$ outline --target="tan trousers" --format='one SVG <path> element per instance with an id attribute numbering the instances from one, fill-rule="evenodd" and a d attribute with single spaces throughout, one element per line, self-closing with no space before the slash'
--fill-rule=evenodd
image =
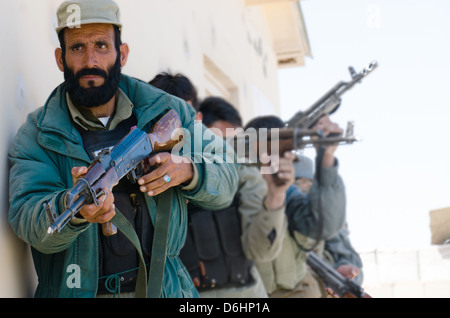
<path id="1" fill-rule="evenodd" d="M 314 272 L 312 272 L 309 268 L 303 280 L 298 283 L 292 290 L 280 289 L 275 291 L 268 296 L 271 298 L 320 298 L 327 297 L 327 293 Z"/>

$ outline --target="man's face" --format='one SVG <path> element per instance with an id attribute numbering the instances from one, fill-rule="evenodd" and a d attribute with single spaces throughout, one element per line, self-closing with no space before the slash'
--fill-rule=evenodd
<path id="1" fill-rule="evenodd" d="M 308 178 L 297 178 L 294 183 L 299 189 L 300 191 L 304 193 L 308 193 L 314 181 Z"/>
<path id="2" fill-rule="evenodd" d="M 212 128 L 216 132 L 223 137 L 232 137 L 235 135 L 237 127 L 233 125 L 229 122 L 221 120 L 219 120 L 214 122 L 207 128 Z"/>
<path id="3" fill-rule="evenodd" d="M 122 61 L 121 54 L 117 51 L 115 43 L 115 35 L 113 26 L 108 24 L 88 24 L 78 28 L 68 28 L 64 30 L 65 47 L 66 51 L 64 57 L 61 52 L 56 51 L 58 65 L 64 73 L 67 86 L 67 91 L 74 102 L 82 106 L 89 107 L 94 107 L 102 105 L 108 102 L 114 95 L 117 89 L 120 77 L 120 69 L 122 65 Z"/>

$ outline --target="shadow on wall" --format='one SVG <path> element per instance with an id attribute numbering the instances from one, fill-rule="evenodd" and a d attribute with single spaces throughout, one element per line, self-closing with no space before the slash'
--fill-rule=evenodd
<path id="1" fill-rule="evenodd" d="M 0 255 L 0 266 L 2 269 L 2 274 L 5 278 L 1 280 L 3 282 L 0 288 L 0 295 L 7 297 L 21 297 L 28 298 L 33 297 L 37 282 L 36 276 L 32 260 L 30 247 L 16 236 L 9 224 L 9 176 L 10 166 L 6 151 L 4 151 L 5 157 L 3 160 L 4 177 L 1 185 L 3 190 L 0 195 L 3 208 L 0 217 L 0 225 L 2 229 L 1 233 L 3 244 L 1 244 L 3 250 Z M 11 143 L 12 137 L 8 143 L 8 148 Z"/>

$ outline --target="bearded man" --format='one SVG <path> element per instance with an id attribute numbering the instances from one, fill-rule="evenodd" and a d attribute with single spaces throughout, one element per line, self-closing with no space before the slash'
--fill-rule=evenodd
<path id="1" fill-rule="evenodd" d="M 44 106 L 29 114 L 26 121 L 19 130 L 10 151 L 10 223 L 16 234 L 30 245 L 39 282 L 35 297 L 106 297 L 111 296 L 194 297 L 198 295 L 186 270 L 177 256 L 185 241 L 187 217 L 186 200 L 211 208 L 225 207 L 230 204 L 237 187 L 237 170 L 228 156 L 234 156 L 224 148 L 225 160 L 221 163 L 214 163 L 213 155 L 204 148 L 217 149 L 216 141 L 194 138 L 195 111 L 190 105 L 142 81 L 121 74 L 121 69 L 126 63 L 129 51 L 128 45 L 121 42 L 121 25 L 118 5 L 111 0 L 77 0 L 64 2 L 57 10 L 58 25 L 57 30 L 61 46 L 55 50 L 56 63 L 63 73 L 65 81 L 52 92 Z M 181 149 L 179 154 L 161 153 L 149 158 L 148 163 L 156 169 L 138 179 L 138 184 L 133 184 L 124 178 L 112 189 L 105 189 L 99 205 L 85 204 L 73 219 L 58 233 L 47 235 L 50 220 L 43 209 L 44 204 L 51 203 L 59 215 L 66 209 L 64 195 L 72 188 L 76 181 L 87 173 L 89 164 L 102 149 L 113 147 L 135 126 L 148 133 L 157 120 L 171 109 L 177 111 L 185 130 L 192 133 L 190 141 L 192 148 L 187 150 Z M 166 247 L 161 250 L 155 235 L 159 226 L 157 213 L 170 213 Z M 160 280 L 146 279 L 142 285 L 139 265 L 143 263 L 151 276 L 154 258 L 161 260 L 162 254 L 163 262 Z M 103 236 L 100 225 L 110 221 L 118 223 L 119 217 L 132 227 L 120 228 L 115 236 Z M 171 211 L 160 211 L 163 195 L 171 204 Z M 190 149 L 202 149 L 201 153 L 191 152 Z M 207 131 L 203 125 L 199 131 Z M 137 290 L 138 285 L 145 288 Z"/>

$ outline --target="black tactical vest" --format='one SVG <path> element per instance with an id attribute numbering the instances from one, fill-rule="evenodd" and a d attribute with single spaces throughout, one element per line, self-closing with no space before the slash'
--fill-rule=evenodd
<path id="1" fill-rule="evenodd" d="M 202 209 L 190 203 L 188 205 L 188 213 L 189 221 L 186 242 L 180 253 L 180 258 L 189 272 L 194 284 L 199 291 L 206 290 L 213 288 L 234 287 L 243 286 L 251 284 L 254 280 L 250 273 L 250 269 L 253 263 L 245 257 L 241 243 L 241 225 L 240 216 L 238 210 L 238 200 L 236 196 L 231 206 L 222 210 L 212 211 Z"/>
<path id="2" fill-rule="evenodd" d="M 130 241 L 119 231 L 114 236 L 104 236 L 99 225 L 99 277 L 98 294 L 108 293 L 108 289 L 112 290 L 120 284 L 120 292 L 131 292 L 135 290 L 135 286 L 139 263 L 139 259 L 138 252 Z M 154 230 L 146 204 L 144 195 L 139 189 L 138 184 L 132 184 L 125 176 L 113 189 L 114 203 L 117 208 L 133 226 L 140 240 L 146 264 L 149 264 Z M 83 140 L 83 144 L 84 148 L 92 160 L 103 149 L 110 149 L 129 133 L 131 128 L 137 124 L 134 115 L 129 118 L 121 122 L 115 129 L 106 131 L 87 131 L 77 126 Z"/>

